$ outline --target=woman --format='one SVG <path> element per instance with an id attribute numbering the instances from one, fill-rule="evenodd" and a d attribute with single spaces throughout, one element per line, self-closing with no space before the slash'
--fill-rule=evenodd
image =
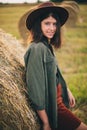
<path id="1" fill-rule="evenodd" d="M 31 35 L 31 44 L 25 55 L 25 59 L 26 75 L 26 80 L 28 91 L 30 101 L 32 106 L 37 113 L 39 117 L 42 124 L 43 130 L 87 130 L 87 126 L 84 124 L 76 117 L 69 111 L 68 107 L 74 107 L 75 105 L 75 100 L 71 92 L 67 87 L 56 62 L 54 53 L 52 47 L 53 46 L 58 49 L 61 45 L 61 38 L 60 28 L 66 21 L 68 17 L 68 13 L 63 7 L 57 6 L 53 3 L 51 2 L 47 2 L 41 4 L 36 8 L 32 11 L 29 14 L 26 21 L 26 25 Z"/>

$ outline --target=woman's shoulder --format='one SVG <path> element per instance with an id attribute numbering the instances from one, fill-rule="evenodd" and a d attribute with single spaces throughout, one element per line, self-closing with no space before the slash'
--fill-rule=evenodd
<path id="1" fill-rule="evenodd" d="M 45 53 L 49 50 L 48 49 L 44 44 L 45 43 L 39 42 L 38 43 L 32 42 L 30 45 L 28 50 L 30 50 L 35 53 Z"/>
<path id="2" fill-rule="evenodd" d="M 45 60 L 49 58 L 50 59 L 51 58 L 52 60 L 53 56 L 49 48 L 42 42 L 37 42 L 39 43 L 32 42 L 29 47 L 27 51 L 28 55 L 32 54 L 30 55 L 33 56 L 34 55 L 35 57 L 35 55 L 40 57 L 44 57 Z"/>
<path id="3" fill-rule="evenodd" d="M 29 48 L 36 49 L 40 49 L 38 50 L 42 49 L 42 50 L 46 49 L 46 47 L 43 42 L 37 42 L 39 43 L 32 42 Z"/>
<path id="4" fill-rule="evenodd" d="M 42 42 L 36 43 L 32 42 L 34 43 L 31 43 L 24 57 L 26 59 L 30 58 L 33 59 L 33 57 L 37 59 L 37 60 L 40 59 L 41 59 L 45 62 L 49 62 L 54 61 L 54 57 L 51 52 L 49 48 L 43 43 Z"/>
<path id="5" fill-rule="evenodd" d="M 27 49 L 27 50 L 24 56 L 24 59 L 27 60 L 30 58 L 33 60 L 33 58 L 36 58 L 38 61 L 38 59 L 42 59 L 42 58 L 46 57 L 46 48 L 44 44 L 40 42 L 38 43 L 32 42 Z"/>

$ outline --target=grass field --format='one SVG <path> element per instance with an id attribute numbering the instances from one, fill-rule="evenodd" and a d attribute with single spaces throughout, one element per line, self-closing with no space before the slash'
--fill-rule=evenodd
<path id="1" fill-rule="evenodd" d="M 64 36 L 64 40 L 65 42 L 62 47 L 59 51 L 55 51 L 59 64 L 60 69 L 61 69 L 68 86 L 72 91 L 77 101 L 77 105 L 75 109 L 76 114 L 80 117 L 81 117 L 84 122 L 87 123 L 87 85 L 87 5 L 78 5 L 80 6 L 79 19 L 77 23 L 76 27 L 70 28 L 66 28 Z M 21 16 L 33 6 L 34 5 L 30 5 L 24 4 L 26 5 L 6 5 L 0 6 L 0 28 L 4 29 L 6 32 L 10 33 L 18 39 L 20 39 L 20 36 L 18 30 L 18 22 Z"/>

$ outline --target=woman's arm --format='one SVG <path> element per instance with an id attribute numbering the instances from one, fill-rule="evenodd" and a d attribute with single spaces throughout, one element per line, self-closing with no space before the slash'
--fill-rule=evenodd
<path id="1" fill-rule="evenodd" d="M 74 107 L 76 103 L 75 100 L 75 99 L 72 93 L 69 88 L 67 88 L 69 100 L 69 103 L 70 107 Z"/>
<path id="2" fill-rule="evenodd" d="M 51 130 L 49 123 L 48 117 L 45 110 L 37 110 L 37 112 L 39 116 L 43 123 L 43 130 Z"/>

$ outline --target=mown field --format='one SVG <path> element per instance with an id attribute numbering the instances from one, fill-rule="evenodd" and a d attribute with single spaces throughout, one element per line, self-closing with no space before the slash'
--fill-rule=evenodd
<path id="1" fill-rule="evenodd" d="M 73 110 L 77 116 L 78 115 L 87 125 L 87 5 L 79 5 L 80 9 L 79 16 L 76 26 L 72 28 L 66 28 L 64 31 L 64 36 L 63 40 L 64 42 L 61 49 L 57 51 L 55 51 L 58 61 L 59 65 L 60 68 L 66 81 L 68 86 L 72 91 L 76 99 L 77 103 L 76 108 Z M 33 6 L 34 5 L 30 5 L 24 4 L 26 5 L 1 5 L 0 8 L 0 28 L 4 29 L 6 32 L 10 33 L 15 37 L 20 40 L 20 36 L 18 30 L 18 22 L 21 16 Z"/>

